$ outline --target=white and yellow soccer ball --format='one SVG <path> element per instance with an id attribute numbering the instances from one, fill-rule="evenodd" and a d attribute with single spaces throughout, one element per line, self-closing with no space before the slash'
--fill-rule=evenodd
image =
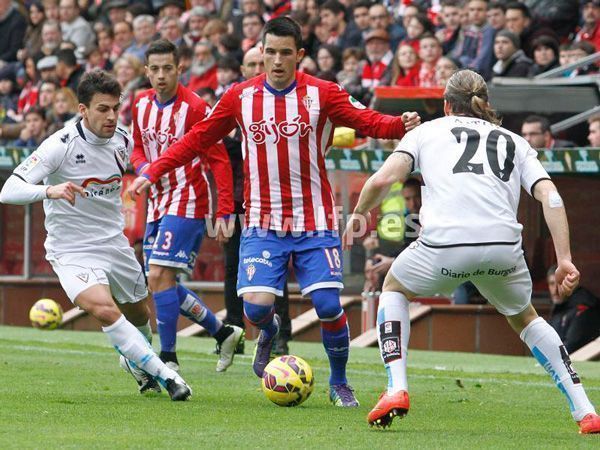
<path id="1" fill-rule="evenodd" d="M 262 379 L 262 389 L 268 399 L 277 405 L 290 407 L 299 405 L 309 398 L 314 388 L 314 379 L 311 367 L 304 359 L 291 355 L 286 355 L 274 359 L 267 365 L 264 371 Z"/>
<path id="2" fill-rule="evenodd" d="M 44 298 L 37 301 L 32 307 L 29 314 L 29 317 L 33 327 L 42 329 L 51 330 L 56 329 L 62 322 L 62 318 L 63 314 L 62 309 L 58 303 L 51 299 Z"/>

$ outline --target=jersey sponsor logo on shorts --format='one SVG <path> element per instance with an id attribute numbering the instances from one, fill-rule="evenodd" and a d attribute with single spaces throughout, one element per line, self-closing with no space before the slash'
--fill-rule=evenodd
<path id="1" fill-rule="evenodd" d="M 256 272 L 256 267 L 252 264 L 251 264 L 246 268 L 246 272 L 248 280 L 251 281 L 254 276 Z"/>
<path id="2" fill-rule="evenodd" d="M 177 258 L 187 259 L 189 257 L 183 249 L 179 251 L 175 256 Z"/>
<path id="3" fill-rule="evenodd" d="M 89 274 L 87 273 L 79 273 L 81 274 L 77 274 L 76 277 L 85 283 L 87 283 L 89 279 Z"/>
<path id="4" fill-rule="evenodd" d="M 266 259 L 267 258 L 251 257 L 244 258 L 243 263 L 244 264 L 251 264 L 255 263 L 258 264 L 267 265 L 268 267 L 272 267 L 272 262 Z"/>

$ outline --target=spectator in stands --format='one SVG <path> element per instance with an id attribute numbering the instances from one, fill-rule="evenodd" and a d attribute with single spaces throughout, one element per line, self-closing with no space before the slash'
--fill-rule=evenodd
<path id="1" fill-rule="evenodd" d="M 37 66 L 37 71 L 39 74 L 39 79 L 42 81 L 53 80 L 58 78 L 58 75 L 56 71 L 56 68 L 58 64 L 58 60 L 57 56 L 52 55 L 43 58 L 38 61 Z"/>
<path id="2" fill-rule="evenodd" d="M 393 184 L 389 192 L 381 204 L 377 227 L 377 237 L 368 237 L 363 241 L 363 245 L 367 251 L 368 258 L 365 265 L 365 292 L 374 292 L 381 289 L 383 279 L 397 255 L 412 242 L 417 239 L 420 227 L 419 220 L 419 214 L 421 206 L 421 182 L 415 178 L 408 178 L 404 184 L 400 183 Z"/>
<path id="3" fill-rule="evenodd" d="M 256 45 L 259 42 L 263 26 L 264 26 L 264 21 L 258 12 L 252 12 L 247 14 L 243 18 L 242 22 L 243 32 L 243 39 L 241 45 L 243 52 L 245 52 Z"/>
<path id="4" fill-rule="evenodd" d="M 203 87 L 196 90 L 197 95 L 198 95 L 212 108 L 216 104 L 217 100 L 215 93 L 212 89 L 207 87 Z"/>
<path id="5" fill-rule="evenodd" d="M 57 58 L 56 73 L 61 82 L 62 85 L 70 88 L 75 92 L 79 84 L 80 79 L 84 73 L 84 69 L 77 63 L 77 59 L 73 50 L 67 49 L 62 49 L 57 52 Z"/>
<path id="6" fill-rule="evenodd" d="M 154 18 L 150 15 L 138 15 L 133 21 L 133 35 L 134 39 L 132 44 L 124 50 L 124 54 L 130 54 L 138 58 L 141 62 L 145 62 L 145 52 L 148 48 L 150 43 L 156 35 L 156 27 Z"/>
<path id="7" fill-rule="evenodd" d="M 69 41 L 74 43 L 77 48 L 82 48 L 86 49 L 90 47 L 94 44 L 94 34 L 91 25 L 80 14 L 80 9 L 77 0 L 60 0 L 60 17 L 63 41 Z"/>
<path id="8" fill-rule="evenodd" d="M 319 15 L 322 26 L 327 30 L 328 36 L 325 43 L 336 46 L 341 49 L 351 46 L 360 45 L 361 38 L 360 33 L 354 31 L 349 27 L 345 19 L 346 13 L 346 8 L 339 0 L 326 0 L 320 7 Z"/>
<path id="9" fill-rule="evenodd" d="M 368 33 L 370 25 L 369 10 L 372 4 L 371 0 L 360 0 L 354 3 L 352 11 L 353 20 L 353 24 L 355 28 L 359 33 L 360 38 L 360 42 L 355 46 L 359 47 L 363 47 L 364 43 L 364 39 Z"/>
<path id="10" fill-rule="evenodd" d="M 40 83 L 38 102 L 37 106 L 41 108 L 45 111 L 50 108 L 51 108 L 54 102 L 56 92 L 60 89 L 60 85 L 57 80 L 53 79 L 45 80 Z"/>
<path id="11" fill-rule="evenodd" d="M 487 19 L 488 23 L 494 30 L 498 31 L 505 28 L 506 22 L 506 8 L 505 4 L 501 1 L 492 1 L 488 4 Z"/>
<path id="12" fill-rule="evenodd" d="M 98 47 L 103 59 L 109 60 L 114 67 L 114 62 L 118 59 L 121 53 L 121 49 L 114 43 L 114 34 L 111 28 L 107 28 L 98 31 L 97 35 Z"/>
<path id="13" fill-rule="evenodd" d="M 33 2 L 29 5 L 28 14 L 29 23 L 26 30 L 23 43 L 24 47 L 18 51 L 18 60 L 23 61 L 26 55 L 32 56 L 39 53 L 43 44 L 42 39 L 42 30 L 45 19 L 44 8 L 41 3 Z"/>
<path id="14" fill-rule="evenodd" d="M 313 26 L 310 17 L 306 11 L 300 10 L 291 12 L 290 17 L 296 21 L 300 26 L 302 35 L 303 47 L 305 50 L 305 55 L 312 60 L 315 59 L 320 45 L 313 31 Z"/>
<path id="15" fill-rule="evenodd" d="M 566 148 L 574 147 L 575 143 L 568 141 L 555 139 L 552 135 L 550 129 L 550 122 L 546 117 L 537 115 L 529 115 L 524 121 L 522 125 L 521 132 L 522 137 L 535 149 L 543 149 Z"/>
<path id="16" fill-rule="evenodd" d="M 200 5 L 191 9 L 189 12 L 187 24 L 187 31 L 184 35 L 184 41 L 188 47 L 193 48 L 196 43 L 200 41 L 203 35 L 203 30 L 208 22 L 210 16 L 208 10 Z"/>
<path id="17" fill-rule="evenodd" d="M 50 20 L 58 22 L 60 21 L 60 13 L 58 0 L 41 0 L 45 11 L 46 20 Z"/>
<path id="18" fill-rule="evenodd" d="M 588 135 L 588 139 L 590 147 L 600 148 L 600 116 L 592 116 L 588 121 L 589 131 Z"/>
<path id="19" fill-rule="evenodd" d="M 322 45 L 318 52 L 317 57 L 317 64 L 319 72 L 332 72 L 337 73 L 341 68 L 341 56 L 338 48 L 334 45 L 326 44 Z"/>
<path id="20" fill-rule="evenodd" d="M 390 40 L 390 46 L 393 52 L 395 51 L 400 42 L 407 37 L 407 32 L 399 25 L 393 22 L 393 19 L 386 7 L 382 4 L 376 3 L 369 8 L 369 26 L 371 30 L 381 30 L 387 32 Z"/>
<path id="21" fill-rule="evenodd" d="M 418 78 L 418 87 L 434 87 L 438 85 L 435 77 L 436 71 L 436 64 L 438 60 L 442 55 L 442 48 L 439 42 L 435 36 L 429 34 L 421 37 L 419 45 L 419 52 L 420 66 Z"/>
<path id="22" fill-rule="evenodd" d="M 43 109 L 39 107 L 32 107 L 25 115 L 25 128 L 23 128 L 18 139 L 12 144 L 17 147 L 30 147 L 37 148 L 46 137 L 46 122 L 45 113 Z"/>
<path id="23" fill-rule="evenodd" d="M 464 40 L 454 48 L 452 55 L 458 59 L 463 67 L 475 70 L 487 80 L 491 77 L 493 64 L 495 63 L 494 51 L 493 50 L 496 30 L 487 23 L 487 12 L 488 0 L 469 0 L 467 4 L 469 21 L 469 25 L 464 31 Z"/>
<path id="24" fill-rule="evenodd" d="M 600 0 L 584 0 L 582 3 L 582 14 L 583 24 L 581 28 L 578 32 L 575 38 L 575 41 L 587 41 L 593 44 L 597 52 L 600 51 Z"/>
<path id="25" fill-rule="evenodd" d="M 559 62 L 560 66 L 563 66 L 570 63 L 571 61 L 571 44 L 569 43 L 564 43 L 566 44 L 561 44 L 559 48 Z M 567 74 L 562 75 L 567 77 Z"/>
<path id="26" fill-rule="evenodd" d="M 0 0 L 0 35 L 2 38 L 0 41 L 0 67 L 8 63 L 17 61 L 17 51 L 23 47 L 23 40 L 27 27 L 27 23 L 25 19 L 11 0 Z"/>
<path id="27" fill-rule="evenodd" d="M 559 38 L 556 32 L 540 21 L 532 18 L 529 8 L 524 3 L 516 2 L 512 2 L 507 5 L 506 14 L 506 28 L 520 38 L 520 46 L 530 59 L 533 55 L 533 42 L 539 37 L 543 35 L 550 36 L 559 42 Z"/>
<path id="28" fill-rule="evenodd" d="M 532 77 L 553 69 L 559 66 L 559 42 L 548 36 L 539 36 L 533 44 L 533 48 L 534 64 L 531 69 L 529 75 Z"/>
<path id="29" fill-rule="evenodd" d="M 127 0 L 110 0 L 103 5 L 106 16 L 108 18 L 108 22 L 110 26 L 114 26 L 114 24 L 124 21 L 126 21 L 128 2 Z"/>
<path id="30" fill-rule="evenodd" d="M 415 3 L 411 3 L 404 6 L 404 11 L 402 17 L 402 25 L 403 29 L 406 33 L 408 29 L 408 26 L 412 18 L 417 16 L 418 14 L 422 14 L 423 12 L 419 6 Z M 404 39 L 407 37 L 405 35 Z"/>
<path id="31" fill-rule="evenodd" d="M 163 18 L 172 17 L 180 18 L 185 10 L 185 0 L 164 0 L 160 3 L 159 12 L 159 17 Z"/>
<path id="32" fill-rule="evenodd" d="M 239 62 L 234 57 L 229 56 L 227 57 L 220 58 L 217 64 L 216 76 L 218 85 L 215 91 L 216 99 L 220 99 L 224 92 L 229 89 L 234 82 L 239 82 L 241 75 Z"/>
<path id="33" fill-rule="evenodd" d="M 17 115 L 12 118 L 16 121 L 21 121 L 24 113 L 37 103 L 37 99 L 39 94 L 38 86 L 39 80 L 39 75 L 36 69 L 36 64 L 34 58 L 30 56 L 27 56 L 24 63 L 24 71 L 22 81 L 20 85 L 21 89 L 18 100 L 17 107 Z"/>
<path id="34" fill-rule="evenodd" d="M 14 71 L 9 68 L 0 69 L 0 118 L 2 122 L 8 116 L 15 116 L 17 111 L 17 103 L 18 97 L 15 93 L 15 76 Z"/>
<path id="35" fill-rule="evenodd" d="M 420 63 L 414 47 L 406 43 L 404 43 L 399 45 L 392 63 L 391 65 L 391 73 L 390 86 L 418 86 L 419 81 Z"/>
<path id="36" fill-rule="evenodd" d="M 551 266 L 547 273 L 548 288 L 553 305 L 552 311 L 548 322 L 557 332 L 568 352 L 572 353 L 600 336 L 600 300 L 584 287 L 580 286 L 569 297 L 563 298 L 559 295 L 555 278 L 556 266 Z"/>
<path id="37" fill-rule="evenodd" d="M 461 2 L 458 0 L 443 0 L 441 8 L 441 14 L 440 14 L 443 25 L 436 33 L 436 35 L 442 46 L 444 55 L 451 52 L 462 37 L 461 34 L 461 23 L 460 19 L 461 7 Z"/>
<path id="38" fill-rule="evenodd" d="M 171 42 L 178 47 L 184 44 L 183 35 L 183 28 L 181 23 L 178 17 L 174 16 L 166 16 L 162 21 L 160 27 L 160 37 L 167 40 Z"/>
<path id="39" fill-rule="evenodd" d="M 582 59 L 595 53 L 595 47 L 591 42 L 587 41 L 580 41 L 572 44 L 570 48 L 569 55 L 569 61 L 573 63 L 578 61 Z M 583 66 L 573 70 L 569 75 L 569 77 L 573 77 L 581 75 L 585 75 L 595 73 L 597 72 L 598 66 L 594 64 L 588 64 L 590 65 Z"/>
<path id="40" fill-rule="evenodd" d="M 68 88 L 61 88 L 55 93 L 52 107 L 46 115 L 48 124 L 47 133 L 48 136 L 63 128 L 67 122 L 78 119 L 78 100 L 74 92 Z"/>
<path id="41" fill-rule="evenodd" d="M 208 40 L 212 45 L 215 49 L 219 44 L 222 36 L 228 34 L 227 24 L 223 21 L 219 19 L 210 19 L 203 30 L 204 38 Z"/>
<path id="42" fill-rule="evenodd" d="M 411 18 L 408 23 L 407 36 L 403 43 L 407 43 L 413 46 L 413 47 L 418 54 L 419 51 L 419 44 L 420 38 L 424 35 L 433 34 L 433 24 L 429 20 L 425 14 L 418 14 Z"/>
<path id="43" fill-rule="evenodd" d="M 246 14 L 253 13 L 257 14 L 264 20 L 263 16 L 264 10 L 262 2 L 258 0 L 242 0 L 239 2 L 240 10 L 240 14 L 233 16 L 229 21 L 234 33 L 238 38 L 242 39 L 243 37 L 242 33 L 243 29 L 243 19 Z"/>
<path id="44" fill-rule="evenodd" d="M 182 76 L 182 83 L 194 91 L 203 87 L 208 87 L 216 91 L 218 85 L 216 77 L 216 60 L 212 52 L 212 47 L 210 43 L 205 41 L 199 41 L 194 48 L 194 56 L 190 70 Z"/>
<path id="45" fill-rule="evenodd" d="M 497 61 L 493 68 L 493 76 L 500 77 L 527 77 L 533 64 L 532 60 L 525 55 L 524 51 L 520 49 L 520 39 L 516 34 L 508 30 L 501 30 L 496 34 L 494 46 L 494 50 Z"/>
<path id="46" fill-rule="evenodd" d="M 118 23 L 113 26 L 114 36 L 113 47 L 112 52 L 115 53 L 117 58 L 121 56 L 126 49 L 130 47 L 134 42 L 134 38 L 132 25 L 129 23 L 124 21 Z"/>
<path id="47" fill-rule="evenodd" d="M 54 55 L 56 51 L 58 51 L 60 44 L 62 41 L 62 33 L 58 22 L 50 20 L 46 20 L 42 26 L 42 44 L 38 53 L 33 55 L 33 56 L 36 61 L 46 56 Z"/>
<path id="48" fill-rule="evenodd" d="M 385 30 L 378 29 L 370 31 L 366 38 L 365 42 L 367 61 L 363 68 L 362 75 L 362 82 L 363 86 L 371 91 L 377 86 L 381 84 L 382 79 L 387 68 L 393 59 L 393 54 L 390 49 L 389 36 Z M 370 97 L 366 100 L 370 101 Z"/>
<path id="49" fill-rule="evenodd" d="M 445 87 L 449 78 L 460 68 L 460 63 L 452 57 L 448 56 L 443 56 L 438 59 L 435 68 L 435 78 L 438 86 Z"/>
<path id="50" fill-rule="evenodd" d="M 132 105 L 135 98 L 135 91 L 142 82 L 144 78 L 144 67 L 141 61 L 134 56 L 129 54 L 125 54 L 116 61 L 114 67 L 115 76 L 122 89 L 122 99 L 121 108 L 119 112 L 119 123 L 123 126 L 128 127 L 132 119 Z"/>
<path id="51" fill-rule="evenodd" d="M 356 99 L 362 103 L 366 90 L 362 85 L 360 74 L 361 72 L 360 64 L 364 57 L 364 54 L 360 48 L 351 47 L 344 50 L 342 54 L 342 61 L 343 65 L 342 70 L 337 73 L 337 82 L 351 95 Z"/>

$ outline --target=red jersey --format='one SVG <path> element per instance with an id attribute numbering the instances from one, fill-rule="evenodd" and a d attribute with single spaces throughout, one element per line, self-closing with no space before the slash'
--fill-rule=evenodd
<path id="1" fill-rule="evenodd" d="M 211 197 L 203 162 L 208 162 L 213 173 L 219 197 L 217 215 L 222 216 L 233 212 L 232 172 L 226 148 L 217 140 L 209 146 L 200 147 L 192 145 L 195 151 L 194 156 L 183 165 L 173 167 L 168 174 L 163 173 L 159 183 L 152 186 L 150 191 L 147 221 L 152 223 L 165 215 L 173 215 L 190 218 L 204 218 L 211 210 Z M 138 174 L 150 163 L 156 160 L 174 143 L 192 128 L 194 124 L 203 120 L 210 109 L 207 103 L 189 89 L 179 84 L 175 98 L 164 104 L 160 104 L 156 98 L 154 89 L 146 90 L 137 96 L 132 108 L 134 148 L 131 157 L 131 163 Z"/>
<path id="2" fill-rule="evenodd" d="M 265 74 L 236 85 L 229 89 L 213 109 L 206 120 L 196 124 L 189 132 L 148 168 L 144 175 L 153 183 L 163 174 L 193 159 L 201 149 L 213 144 L 226 135 L 237 126 L 241 128 L 243 139 L 242 146 L 244 158 L 244 196 L 246 212 L 246 226 L 289 231 L 337 230 L 336 212 L 332 190 L 328 180 L 325 165 L 325 156 L 332 142 L 335 125 L 352 127 L 362 134 L 379 138 L 400 138 L 406 133 L 401 117 L 387 116 L 365 108 L 337 84 L 296 72 L 296 80 L 286 89 L 279 92 L 267 84 Z"/>

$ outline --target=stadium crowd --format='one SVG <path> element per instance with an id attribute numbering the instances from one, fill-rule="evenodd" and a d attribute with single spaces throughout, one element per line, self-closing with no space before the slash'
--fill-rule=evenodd
<path id="1" fill-rule="evenodd" d="M 130 127 L 131 109 L 136 93 L 149 87 L 144 71 L 144 53 L 151 41 L 159 37 L 168 39 L 180 49 L 183 68 L 182 83 L 214 103 L 231 84 L 240 80 L 243 54 L 258 44 L 265 20 L 288 14 L 301 24 L 306 55 L 299 70 L 339 83 L 357 99 L 368 104 L 376 86 L 385 85 L 430 87 L 443 85 L 456 68 L 472 68 L 488 79 L 495 77 L 531 77 L 593 53 L 600 48 L 600 0 L 530 0 L 522 1 L 450 0 L 387 0 L 376 2 L 365 0 L 265 0 L 51 0 L 15 2 L 0 0 L 0 34 L 5 37 L 0 43 L 0 137 L 4 145 L 33 146 L 77 116 L 75 89 L 82 74 L 96 67 L 113 71 L 125 92 L 120 121 L 122 126 Z M 570 77 L 597 71 L 595 64 L 565 74 Z"/>

